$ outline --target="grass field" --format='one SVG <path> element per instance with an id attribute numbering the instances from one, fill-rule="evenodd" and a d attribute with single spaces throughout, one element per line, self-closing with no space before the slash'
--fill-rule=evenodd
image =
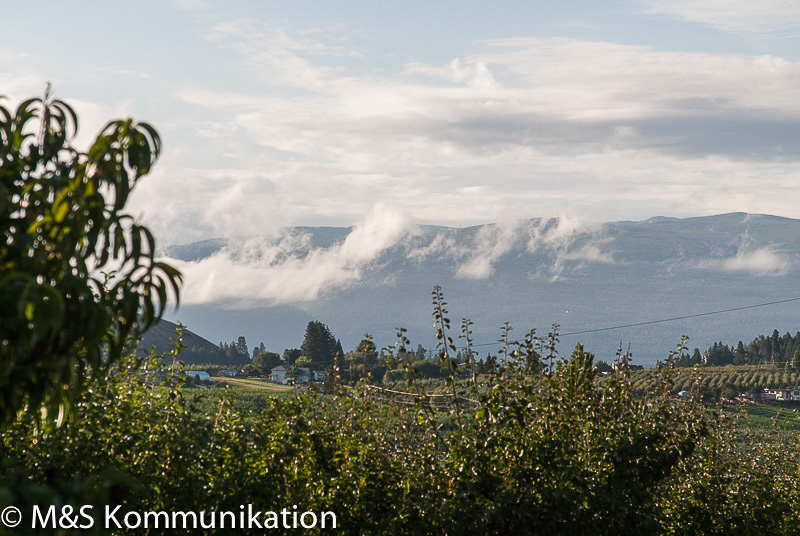
<path id="1" fill-rule="evenodd" d="M 220 398 L 224 396 L 229 399 L 234 409 L 242 414 L 259 413 L 268 407 L 271 399 L 289 397 L 293 396 L 293 387 L 243 378 L 214 378 L 214 382 L 209 388 L 195 389 L 188 389 L 184 391 L 184 397 L 188 405 L 192 406 L 198 411 L 207 415 L 215 415 L 218 409 Z"/>
<path id="2" fill-rule="evenodd" d="M 294 387 L 250 379 L 240 378 L 224 378 L 220 379 L 216 378 L 221 383 L 226 383 L 235 387 L 247 387 L 265 390 L 265 391 L 278 392 L 282 392 L 291 391 Z"/>
<path id="3" fill-rule="evenodd" d="M 796 431 L 800 431 L 800 416 L 797 409 L 792 407 L 765 406 L 751 406 L 744 409 L 749 419 L 753 424 L 770 427 L 775 426 L 779 428 L 790 429 Z"/>

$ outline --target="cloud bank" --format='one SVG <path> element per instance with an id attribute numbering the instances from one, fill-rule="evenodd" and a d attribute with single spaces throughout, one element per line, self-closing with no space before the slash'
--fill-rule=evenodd
<path id="1" fill-rule="evenodd" d="M 513 251 L 545 254 L 531 269 L 546 273 L 550 280 L 558 279 L 568 267 L 590 262 L 607 264 L 615 262 L 609 249 L 603 226 L 575 219 L 520 220 L 482 226 L 474 231 L 450 229 L 437 232 L 423 232 L 402 215 L 384 206 L 378 206 L 361 222 L 352 228 L 345 238 L 324 247 L 301 230 L 284 230 L 276 235 L 228 240 L 222 248 L 193 262 L 167 256 L 163 258 L 182 271 L 185 277 L 182 302 L 188 304 L 218 303 L 230 308 L 308 303 L 352 285 L 360 284 L 366 275 L 381 269 L 381 256 L 394 247 L 396 259 L 419 263 L 432 259 L 445 260 L 453 271 L 450 275 L 462 279 L 488 279 L 494 273 L 496 262 Z M 389 273 L 381 284 L 392 281 L 397 273 Z"/>
<path id="2" fill-rule="evenodd" d="M 610 239 L 605 236 L 605 226 L 579 218 L 563 215 L 559 218 L 535 220 L 508 220 L 479 227 L 471 239 L 457 241 L 452 231 L 438 233 L 428 244 L 411 250 L 407 257 L 419 263 L 427 257 L 451 259 L 458 265 L 454 277 L 464 279 L 486 279 L 493 275 L 496 263 L 505 255 L 513 251 L 532 253 L 542 252 L 547 260 L 547 267 L 533 266 L 539 273 L 546 272 L 549 279 L 554 280 L 559 278 L 569 263 L 579 264 L 589 262 L 608 264 L 616 263 L 609 248 Z"/>
<path id="3" fill-rule="evenodd" d="M 497 220 L 510 213 L 523 217 L 557 215 L 565 210 L 583 213 L 595 220 L 619 219 L 611 207 L 624 206 L 630 219 L 658 214 L 691 215 L 731 211 L 796 214 L 788 195 L 765 200 L 762 189 L 795 191 L 800 183 L 800 108 L 799 64 L 777 56 L 672 52 L 641 46 L 563 38 L 505 38 L 480 42 L 477 51 L 441 65 L 408 61 L 401 72 L 359 73 L 351 65 L 363 53 L 347 41 L 335 39 L 336 30 L 302 33 L 247 21 L 232 21 L 215 26 L 213 43 L 237 54 L 261 91 L 244 93 L 184 85 L 175 96 L 203 116 L 201 146 L 214 146 L 221 155 L 193 195 L 206 207 L 204 188 L 223 176 L 222 193 L 214 196 L 214 207 L 240 206 L 244 210 L 212 209 L 220 216 L 205 222 L 206 233 L 228 234 L 242 222 L 223 222 L 233 214 L 269 215 L 283 224 L 348 224 L 377 202 L 401 206 L 413 221 L 457 225 Z M 158 192 L 166 198 L 197 183 L 195 173 L 170 166 L 169 185 Z M 485 273 L 488 265 L 473 264 L 463 272 Z"/>
<path id="4" fill-rule="evenodd" d="M 184 302 L 190 304 L 219 302 L 233 308 L 247 308 L 257 304 L 266 305 L 308 302 L 317 299 L 325 293 L 358 282 L 364 271 L 372 267 L 382 253 L 397 243 L 408 231 L 408 223 L 404 217 L 383 207 L 376 207 L 370 215 L 352 229 L 344 240 L 328 247 L 312 248 L 309 235 L 285 234 L 273 240 L 254 238 L 230 244 L 207 258 L 191 262 L 174 259 L 167 259 L 183 272 L 185 277 Z"/>

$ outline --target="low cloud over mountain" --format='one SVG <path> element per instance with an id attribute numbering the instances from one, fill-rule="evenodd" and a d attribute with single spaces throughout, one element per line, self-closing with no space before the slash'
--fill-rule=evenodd
<path id="1" fill-rule="evenodd" d="M 455 320 L 467 316 L 476 322 L 476 334 L 491 343 L 497 338 L 496 330 L 506 319 L 521 331 L 559 323 L 563 333 L 681 316 L 792 297 L 798 258 L 790 252 L 800 249 L 800 221 L 766 216 L 735 214 L 690 219 L 656 218 L 640 222 L 594 223 L 574 218 L 509 221 L 463 229 L 413 226 L 403 216 L 383 207 L 352 228 L 291 228 L 278 235 L 202 242 L 166 248 L 164 252 L 187 275 L 182 307 L 176 317 L 213 340 L 228 340 L 241 329 L 253 340 L 273 340 L 275 350 L 298 345 L 294 334 L 305 327 L 285 324 L 282 319 L 302 324 L 304 318 L 318 318 L 328 323 L 349 348 L 366 332 L 387 338 L 380 343 L 389 343 L 395 327 L 404 326 L 424 344 L 431 344 L 429 295 L 433 284 L 443 285 Z M 792 329 L 794 312 L 786 307 L 725 318 L 713 316 L 703 320 L 603 331 L 581 339 L 609 352 L 622 341 L 631 341 L 644 359 L 663 358 L 681 334 L 689 334 L 702 347 L 706 340 L 747 339 L 757 324 L 759 330 Z M 578 342 L 567 335 L 564 344 Z"/>

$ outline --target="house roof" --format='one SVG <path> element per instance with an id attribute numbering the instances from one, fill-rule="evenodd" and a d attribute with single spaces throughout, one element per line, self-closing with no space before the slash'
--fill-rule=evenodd
<path id="1" fill-rule="evenodd" d="M 297 367 L 281 365 L 270 370 L 273 373 L 281 373 L 279 372 L 291 373 L 298 376 L 311 376 L 312 372 L 310 368 L 302 367 Z"/>

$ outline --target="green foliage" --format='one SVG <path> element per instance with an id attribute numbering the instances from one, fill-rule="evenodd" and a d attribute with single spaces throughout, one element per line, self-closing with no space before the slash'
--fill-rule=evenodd
<path id="1" fill-rule="evenodd" d="M 461 444 L 455 446 L 448 468 L 457 476 L 453 510 L 473 509 L 476 514 L 459 518 L 456 533 L 506 534 L 554 532 L 558 534 L 596 534 L 651 533 L 658 527 L 652 508 L 656 487 L 668 478 L 680 460 L 688 457 L 704 436 L 707 425 L 701 411 L 692 406 L 679 407 L 664 391 L 648 402 L 635 398 L 623 365 L 602 390 L 597 390 L 592 356 L 579 346 L 567 361 L 547 356 L 550 365 L 542 375 L 530 375 L 524 361 L 514 356 L 507 366 L 499 368 L 477 410 L 475 420 L 467 424 Z"/>
<path id="2" fill-rule="evenodd" d="M 749 428 L 745 417 L 730 412 L 720 413 L 714 415 L 717 425 L 707 440 L 700 443 L 694 456 L 681 462 L 677 472 L 679 476 L 664 486 L 657 501 L 664 534 L 701 534 L 708 535 L 753 534 L 796 534 L 795 520 L 800 510 L 800 498 L 795 485 L 799 465 L 798 432 L 786 433 L 775 427 Z"/>
<path id="3" fill-rule="evenodd" d="M 0 106 L 0 353 L 0 428 L 12 422 L 26 404 L 33 413 L 41 407 L 51 410 L 63 408 L 64 397 L 78 392 L 82 379 L 93 371 L 103 371 L 121 356 L 128 339 L 136 337 L 159 319 L 166 304 L 170 288 L 177 297 L 181 275 L 173 268 L 154 259 L 155 241 L 150 231 L 122 211 L 136 182 L 150 171 L 161 150 L 161 139 L 151 126 L 128 119 L 108 122 L 85 154 L 71 147 L 69 139 L 78 129 L 76 113 L 64 101 L 50 99 L 49 88 L 43 99 L 27 99 L 13 111 Z"/>
<path id="4" fill-rule="evenodd" d="M 242 386 L 230 387 L 222 387 L 218 385 L 207 389 L 184 389 L 181 394 L 184 401 L 185 410 L 194 412 L 196 416 L 215 416 L 221 400 L 225 399 L 234 413 L 245 419 L 250 420 L 257 417 L 263 411 L 270 406 L 270 399 L 275 397 L 282 398 L 293 395 L 291 391 L 279 392 L 267 392 L 263 389 Z"/>
<path id="5" fill-rule="evenodd" d="M 19 506 L 41 500 L 96 504 L 124 504 L 127 510 L 167 510 L 234 509 L 247 502 L 268 507 L 299 503 L 304 509 L 336 511 L 342 532 L 352 534 L 516 534 L 548 532 L 556 534 L 664 534 L 705 532 L 708 527 L 768 528 L 770 534 L 782 534 L 797 511 L 792 490 L 775 479 L 795 463 L 774 451 L 776 463 L 748 454 L 747 474 L 734 470 L 741 455 L 723 431 L 713 433 L 713 417 L 694 404 L 674 401 L 663 388 L 646 401 L 634 396 L 624 366 L 600 392 L 595 386 L 592 357 L 579 346 L 568 361 L 549 357 L 552 371 L 534 378 L 513 360 L 490 380 L 489 388 L 465 417 L 461 438 L 442 427 L 447 419 L 429 420 L 425 407 L 387 406 L 362 385 L 355 397 L 342 390 L 331 396 L 307 395 L 282 399 L 260 398 L 261 415 L 231 400 L 232 391 L 221 398 L 207 390 L 186 390 L 141 379 L 149 364 L 122 360 L 108 379 L 93 377 L 77 407 L 78 419 L 42 437 L 28 423 L 18 422 L 3 438 L 4 455 L 26 471 L 0 475 L 20 492 Z M 760 502 L 765 490 L 770 501 Z"/>
<path id="6" fill-rule="evenodd" d="M 243 336 L 239 336 L 238 341 L 231 341 L 231 343 L 220 343 L 218 349 L 220 353 L 224 354 L 226 359 L 221 360 L 215 360 L 216 362 L 229 363 L 234 366 L 242 366 L 250 363 L 251 358 L 247 350 L 246 340 Z"/>
<path id="7" fill-rule="evenodd" d="M 795 373 L 800 372 L 800 349 L 794 351 L 791 361 L 787 363 L 791 371 Z"/>
<path id="8" fill-rule="evenodd" d="M 303 343 L 300 349 L 302 355 L 307 356 L 313 363 L 322 362 L 331 362 L 334 358 L 337 352 L 337 341 L 327 326 L 321 322 L 317 321 L 310 321 L 307 326 Z"/>
<path id="9" fill-rule="evenodd" d="M 302 354 L 301 350 L 296 348 L 291 349 L 285 349 L 282 358 L 283 362 L 290 364 L 294 363 Z"/>
<path id="10" fill-rule="evenodd" d="M 740 340 L 734 348 L 717 341 L 705 352 L 706 364 L 712 366 L 752 364 L 777 364 L 789 371 L 800 371 L 800 331 L 793 336 L 789 332 L 782 336 L 775 329 L 771 336 L 760 335 L 746 346 Z M 678 366 L 692 366 L 700 363 L 699 356 L 699 350 L 695 348 L 695 352 L 691 358 L 684 356 L 678 362 Z M 798 355 L 797 361 L 794 356 Z"/>
<path id="11" fill-rule="evenodd" d="M 252 366 L 253 372 L 257 373 L 263 376 L 269 375 L 272 369 L 281 365 L 284 364 L 279 354 L 272 352 L 267 352 L 265 351 L 253 359 L 251 364 Z"/>
<path id="12" fill-rule="evenodd" d="M 3 435 L 0 497 L 16 496 L 14 505 L 25 506 L 41 501 L 57 504 L 124 504 L 124 510 L 238 510 L 241 503 L 267 510 L 297 503 L 304 510 L 336 512 L 341 534 L 715 534 L 748 533 L 791 534 L 800 508 L 791 482 L 797 467 L 797 440 L 765 441 L 724 414 L 707 412 L 696 397 L 680 402 L 670 395 L 675 371 L 669 361 L 657 372 L 654 388 L 645 399 L 633 391 L 627 356 L 619 354 L 615 370 L 598 389 L 593 356 L 579 345 L 567 360 L 545 350 L 542 372 L 532 373 L 522 353 L 509 352 L 508 363 L 482 379 L 469 396 L 470 380 L 456 381 L 463 405 L 438 412 L 422 401 L 427 395 L 415 381 L 420 395 L 414 404 L 392 404 L 364 382 L 346 389 L 336 375 L 331 395 L 290 393 L 282 398 L 265 397 L 254 389 L 195 389 L 156 382 L 153 370 L 163 362 L 157 355 L 144 360 L 126 357 L 114 365 L 110 376 L 91 375 L 76 408 L 76 419 L 43 435 L 28 421 L 18 421 Z"/>

